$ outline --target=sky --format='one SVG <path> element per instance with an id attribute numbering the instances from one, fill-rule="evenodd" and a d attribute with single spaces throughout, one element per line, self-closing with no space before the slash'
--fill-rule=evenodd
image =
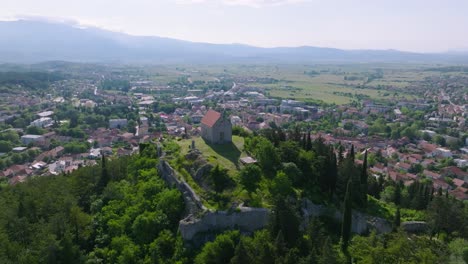
<path id="1" fill-rule="evenodd" d="M 68 21 L 76 21 L 80 24 L 94 26 L 135 35 L 149 35 L 212 43 L 239 43 L 265 47 L 292 46 L 314 46 L 347 49 L 392 49 L 420 52 L 468 51 L 468 0 L 1 0 L 0 20 L 12 20 L 20 18 L 37 18 Z"/>

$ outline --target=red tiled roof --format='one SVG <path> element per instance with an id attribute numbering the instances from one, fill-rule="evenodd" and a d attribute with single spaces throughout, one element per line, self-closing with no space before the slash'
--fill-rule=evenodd
<path id="1" fill-rule="evenodd" d="M 465 182 L 464 181 L 460 179 L 455 178 L 454 177 L 453 182 L 457 187 L 461 187 Z"/>
<path id="2" fill-rule="evenodd" d="M 211 127 L 220 119 L 221 115 L 220 113 L 213 110 L 209 110 L 202 119 L 201 122 L 201 123 L 207 125 L 205 126 Z"/>

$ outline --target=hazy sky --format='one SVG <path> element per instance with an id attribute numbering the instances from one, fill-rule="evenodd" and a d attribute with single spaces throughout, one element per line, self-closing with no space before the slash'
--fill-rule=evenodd
<path id="1" fill-rule="evenodd" d="M 11 19 L 19 17 L 36 16 L 76 20 L 82 23 L 137 35 L 154 35 L 196 41 L 216 43 L 241 43 L 267 47 L 278 46 L 299 46 L 304 45 L 334 47 L 348 49 L 393 49 L 428 52 L 456 50 L 468 50 L 468 0 L 1 0 L 0 19 Z"/>

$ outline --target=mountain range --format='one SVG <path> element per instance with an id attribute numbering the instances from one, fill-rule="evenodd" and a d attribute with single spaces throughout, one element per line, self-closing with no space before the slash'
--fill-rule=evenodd
<path id="1" fill-rule="evenodd" d="M 308 46 L 296 47 L 263 48 L 239 44 L 214 44 L 193 42 L 154 36 L 135 36 L 101 29 L 93 27 L 80 27 L 65 23 L 25 20 L 0 21 L 0 63 L 31 63 L 55 60 L 79 62 L 132 63 L 147 63 L 156 64 L 171 63 L 175 64 L 192 63 L 341 63 L 389 62 L 410 63 L 456 63 L 463 64 L 468 63 L 468 53 L 417 53 L 392 50 L 346 50 Z"/>

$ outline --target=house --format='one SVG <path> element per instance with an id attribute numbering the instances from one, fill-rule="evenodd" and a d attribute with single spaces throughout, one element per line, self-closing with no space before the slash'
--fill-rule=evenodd
<path id="1" fill-rule="evenodd" d="M 116 128 L 120 129 L 127 126 L 128 121 L 126 120 L 128 119 L 110 119 L 109 122 L 109 128 L 111 129 Z"/>
<path id="2" fill-rule="evenodd" d="M 436 151 L 436 156 L 444 158 L 448 158 L 453 156 L 452 155 L 451 151 L 445 148 L 437 148 Z"/>
<path id="3" fill-rule="evenodd" d="M 435 172 L 430 171 L 425 169 L 425 170 L 421 173 L 425 176 L 429 178 L 431 178 L 435 180 L 436 179 L 440 179 L 441 177 L 441 175 Z"/>
<path id="4" fill-rule="evenodd" d="M 47 127 L 52 125 L 53 123 L 53 119 L 49 117 L 42 117 L 39 119 L 37 119 L 31 122 L 30 125 L 30 126 L 41 127 Z"/>
<path id="5" fill-rule="evenodd" d="M 38 143 L 44 140 L 44 137 L 41 135 L 25 135 L 21 137 L 21 142 L 25 145 L 27 145 L 31 143 Z"/>
<path id="6" fill-rule="evenodd" d="M 441 172 L 442 176 L 451 177 L 455 177 L 459 179 L 468 179 L 468 172 L 466 172 L 459 168 L 454 166 L 451 166 L 441 169 Z"/>
<path id="7" fill-rule="evenodd" d="M 202 133 L 201 134 L 203 139 L 213 144 L 222 143 L 232 142 L 232 125 L 229 119 L 224 117 L 222 114 L 213 110 L 209 110 L 202 119 L 201 124 Z"/>

